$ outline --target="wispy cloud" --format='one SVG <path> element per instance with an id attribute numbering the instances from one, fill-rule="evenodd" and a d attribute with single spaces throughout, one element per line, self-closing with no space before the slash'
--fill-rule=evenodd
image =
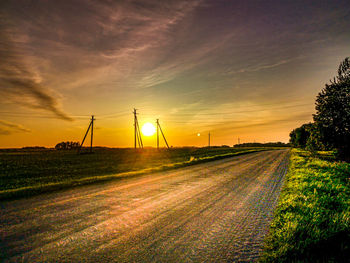
<path id="1" fill-rule="evenodd" d="M 231 121 L 227 121 L 219 123 L 213 125 L 209 125 L 206 127 L 214 132 L 218 132 L 222 136 L 238 132 L 242 132 L 245 133 L 255 131 L 255 132 L 261 129 L 268 129 L 272 130 L 279 129 L 285 125 L 292 125 L 299 121 L 307 122 L 312 120 L 312 116 L 309 112 L 303 113 L 295 113 L 288 116 L 267 116 L 259 120 L 252 118 L 247 119 L 243 120 Z"/>
<path id="2" fill-rule="evenodd" d="M 26 128 L 21 125 L 6 121 L 0 120 L 0 135 L 9 135 L 14 133 L 23 132 L 27 132 L 25 133 L 31 132 L 31 130 Z"/>
<path id="3" fill-rule="evenodd" d="M 202 0 L 188 1 L 184 0 L 172 1 L 125 1 L 121 2 L 101 1 L 90 2 L 75 0 L 68 7 L 66 1 L 61 1 L 54 4 L 46 1 L 39 1 L 25 9 L 19 8 L 13 13 L 13 18 L 19 27 L 27 29 L 20 32 L 24 40 L 34 53 L 38 63 L 45 63 L 45 70 L 49 72 L 50 81 L 61 89 L 78 88 L 85 87 L 90 84 L 107 81 L 117 83 L 123 87 L 150 87 L 170 80 L 185 70 L 193 67 L 197 62 L 193 62 L 191 58 L 181 61 L 168 55 L 168 50 L 173 48 L 176 37 L 177 26 L 201 4 Z M 30 19 L 25 18 L 30 14 Z M 192 51 L 186 51 L 187 55 Z"/>
<path id="4" fill-rule="evenodd" d="M 225 72 L 225 75 L 229 75 L 241 73 L 250 72 L 255 72 L 267 69 L 275 68 L 285 64 L 287 64 L 293 61 L 301 58 L 301 56 L 297 56 L 299 57 L 287 59 L 283 59 L 274 63 L 257 65 L 252 66 L 244 68 L 242 68 L 238 70 L 234 70 L 230 69 Z"/>
<path id="5" fill-rule="evenodd" d="M 57 99 L 52 95 L 40 84 L 40 80 L 38 78 L 25 64 L 23 60 L 24 54 L 16 50 L 14 41 L 10 38 L 11 30 L 9 27 L 5 27 L 5 17 L 0 16 L 1 25 L 0 29 L 0 92 L 3 99 L 11 100 L 21 105 L 33 108 L 46 110 L 53 113 L 57 118 L 70 121 L 73 119 L 59 108 Z"/>

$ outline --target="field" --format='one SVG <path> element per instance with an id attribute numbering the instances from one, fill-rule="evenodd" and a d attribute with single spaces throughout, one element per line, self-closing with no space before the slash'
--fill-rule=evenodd
<path id="1" fill-rule="evenodd" d="M 288 173 L 286 179 L 270 230 L 262 262 L 347 262 L 350 257 L 350 187 L 349 183 L 350 173 L 350 164 L 335 161 L 331 154 L 324 152 L 319 153 L 318 158 L 313 157 L 306 151 L 293 149 Z"/>
<path id="2" fill-rule="evenodd" d="M 123 177 L 148 172 L 164 170 L 214 159 L 222 158 L 254 151 L 260 151 L 268 148 L 239 148 L 219 147 L 203 148 L 185 147 L 187 148 L 162 149 L 158 150 L 150 148 L 141 150 L 113 148 L 95 148 L 93 154 L 77 154 L 76 151 L 61 151 L 50 149 L 27 150 L 23 149 L 3 150 L 0 151 L 0 198 L 5 198 L 23 195 L 24 196 L 51 190 L 99 181 L 105 181 L 119 177 Z"/>

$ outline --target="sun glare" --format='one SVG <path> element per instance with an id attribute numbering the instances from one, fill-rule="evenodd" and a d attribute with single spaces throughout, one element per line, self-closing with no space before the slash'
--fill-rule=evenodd
<path id="1" fill-rule="evenodd" d="M 143 125 L 141 131 L 142 129 L 142 134 L 145 136 L 152 136 L 156 131 L 156 130 L 155 126 L 151 123 L 147 122 L 149 123 L 146 123 Z"/>

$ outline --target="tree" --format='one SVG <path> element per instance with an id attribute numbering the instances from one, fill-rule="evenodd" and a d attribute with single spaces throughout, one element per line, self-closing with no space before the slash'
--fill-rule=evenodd
<path id="1" fill-rule="evenodd" d="M 317 150 L 324 150 L 325 148 L 322 142 L 319 129 L 315 123 L 309 123 L 311 124 L 307 126 L 308 137 L 306 142 L 306 146 L 305 148 L 312 153 L 315 154 Z"/>
<path id="2" fill-rule="evenodd" d="M 346 57 L 343 62 L 339 65 L 338 72 L 338 76 L 335 77 L 331 83 L 340 83 L 345 81 L 349 81 L 350 77 L 350 64 L 349 57 Z"/>
<path id="3" fill-rule="evenodd" d="M 293 147 L 296 147 L 305 148 L 309 137 L 310 135 L 310 131 L 309 131 L 312 125 L 311 123 L 307 123 L 309 124 L 304 124 L 300 127 L 293 130 L 290 134 L 290 142 Z"/>
<path id="4" fill-rule="evenodd" d="M 346 58 L 340 65 L 338 69 L 338 76 L 336 76 L 330 84 L 326 84 L 324 89 L 319 93 L 316 99 L 316 112 L 313 116 L 316 126 L 319 131 L 319 137 L 323 144 L 329 149 L 336 149 L 340 158 L 349 158 L 350 154 L 350 63 L 349 58 Z"/>
<path id="5" fill-rule="evenodd" d="M 80 147 L 80 146 L 79 142 L 74 142 L 70 141 L 72 142 L 66 141 L 68 142 L 63 142 L 56 144 L 55 149 L 58 150 L 65 150 L 76 149 Z"/>

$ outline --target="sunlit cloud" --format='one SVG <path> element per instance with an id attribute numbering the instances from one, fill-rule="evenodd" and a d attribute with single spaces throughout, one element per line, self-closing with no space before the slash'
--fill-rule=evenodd
<path id="1" fill-rule="evenodd" d="M 58 118 L 65 120 L 73 120 L 59 108 L 57 99 L 47 92 L 41 84 L 37 77 L 25 64 L 22 58 L 25 55 L 16 51 L 15 47 L 15 42 L 11 40 L 9 29 L 4 27 L 5 22 L 3 17 L 0 16 L 0 21 L 3 21 L 2 26 L 0 26 L 0 55 L 1 59 L 0 62 L 0 94 L 2 95 L 2 99 L 12 100 L 18 104 L 32 108 L 43 109 L 51 112 Z"/>
<path id="2" fill-rule="evenodd" d="M 31 130 L 24 127 L 24 126 L 10 122 L 6 121 L 0 120 L 0 134 L 5 135 L 11 135 L 9 134 L 25 132 L 27 133 L 32 131 Z"/>

